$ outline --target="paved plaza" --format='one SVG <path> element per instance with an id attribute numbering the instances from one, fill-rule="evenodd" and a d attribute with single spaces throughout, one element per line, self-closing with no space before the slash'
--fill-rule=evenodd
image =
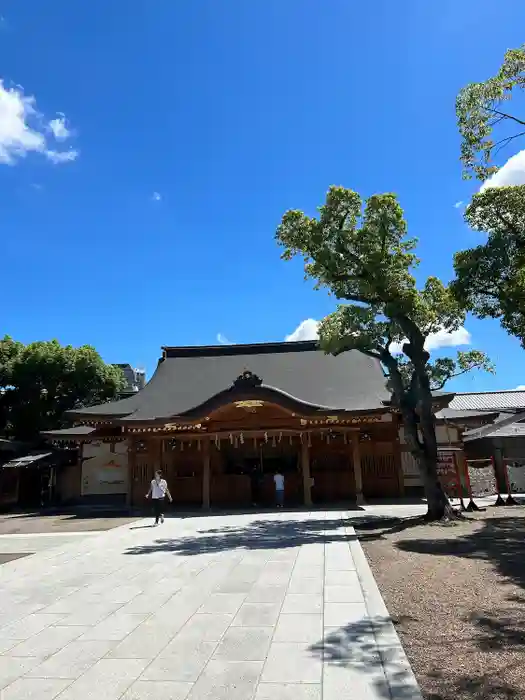
<path id="1" fill-rule="evenodd" d="M 336 700 L 343 698 L 421 700 L 420 692 L 348 517 L 353 513 L 331 512 L 292 512 L 171 518 L 155 529 L 148 520 L 83 537 L 55 538 L 55 545 L 0 566 L 0 700 L 119 700 L 254 700 Z"/>

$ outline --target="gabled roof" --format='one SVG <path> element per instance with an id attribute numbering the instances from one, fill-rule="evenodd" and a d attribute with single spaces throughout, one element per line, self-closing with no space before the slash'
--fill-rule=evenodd
<path id="1" fill-rule="evenodd" d="M 525 409 L 525 390 L 503 390 L 505 391 L 475 392 L 456 393 L 453 399 L 449 405 L 450 409 L 465 411 L 493 411 L 497 412 L 512 409 Z"/>
<path id="2" fill-rule="evenodd" d="M 87 437 L 96 432 L 96 429 L 88 426 L 81 425 L 74 427 L 54 430 L 44 431 L 41 434 L 46 437 L 50 438 L 65 439 L 79 437 Z"/>
<path id="3" fill-rule="evenodd" d="M 525 410 L 523 411 L 516 411 L 500 413 L 494 422 L 465 432 L 463 436 L 464 441 L 468 442 L 485 438 L 514 437 L 518 437 L 522 436 L 525 426 L 521 421 L 525 420 Z"/>
<path id="4" fill-rule="evenodd" d="M 145 388 L 130 398 L 68 413 L 83 420 L 110 419 L 124 419 L 138 422 L 191 414 L 214 397 L 230 389 L 238 377 L 247 371 L 260 379 L 260 391 L 273 392 L 285 400 L 297 402 L 310 410 L 367 411 L 384 409 L 383 402 L 389 399 L 384 376 L 379 362 L 357 351 L 349 351 L 337 357 L 323 354 L 315 341 L 242 345 L 166 348 L 153 376 Z"/>

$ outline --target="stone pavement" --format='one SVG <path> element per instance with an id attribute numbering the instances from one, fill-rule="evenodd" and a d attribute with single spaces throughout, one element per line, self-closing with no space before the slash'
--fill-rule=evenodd
<path id="1" fill-rule="evenodd" d="M 344 512 L 286 512 L 169 519 L 156 529 L 146 520 L 62 545 L 58 537 L 56 546 L 0 566 L 0 700 L 182 700 L 334 700 L 339 698 L 421 700 L 420 693 L 352 526 Z"/>

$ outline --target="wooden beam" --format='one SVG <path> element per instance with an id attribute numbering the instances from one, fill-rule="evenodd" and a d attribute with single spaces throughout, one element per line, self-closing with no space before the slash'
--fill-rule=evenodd
<path id="1" fill-rule="evenodd" d="M 356 505 L 364 505 L 363 489 L 360 446 L 359 437 L 359 433 L 354 433 L 352 436 L 352 457 L 355 485 Z"/>
<path id="2" fill-rule="evenodd" d="M 211 467 L 210 444 L 210 439 L 203 439 L 203 449 L 202 453 L 203 457 L 203 469 L 202 492 L 202 506 L 205 510 L 210 508 Z"/>
<path id="3" fill-rule="evenodd" d="M 309 506 L 312 504 L 311 489 L 310 464 L 310 452 L 308 443 L 304 441 L 301 446 L 301 463 L 303 479 L 304 504 Z"/>
<path id="4" fill-rule="evenodd" d="M 135 432 L 130 434 L 139 440 L 175 440 L 179 442 L 185 441 L 194 442 L 198 440 L 204 440 L 207 438 L 214 440 L 216 436 L 222 440 L 227 440 L 231 434 L 234 437 L 238 437 L 242 434 L 245 438 L 253 438 L 264 439 L 265 432 L 269 439 L 282 434 L 283 438 L 291 436 L 296 437 L 310 433 L 317 435 L 327 433 L 331 430 L 338 433 L 345 434 L 359 433 L 360 428 L 357 426 L 341 426 L 320 425 L 316 426 L 291 428 L 272 428 L 244 429 L 237 427 L 231 429 L 223 428 L 216 430 L 210 429 L 209 431 L 192 433 L 188 431 L 184 431 L 178 432 L 174 431 L 164 432 L 159 431 L 153 432 Z"/>

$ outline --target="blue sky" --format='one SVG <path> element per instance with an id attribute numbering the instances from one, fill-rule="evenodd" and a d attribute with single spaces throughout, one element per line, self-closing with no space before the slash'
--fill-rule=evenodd
<path id="1" fill-rule="evenodd" d="M 333 309 L 333 301 L 303 281 L 300 264 L 281 262 L 273 233 L 285 209 L 298 208 L 314 213 L 330 184 L 341 184 L 367 195 L 385 190 L 398 193 L 413 235 L 420 236 L 421 275 L 451 276 L 453 252 L 479 240 L 463 225 L 460 202 L 468 200 L 477 183 L 462 181 L 453 101 L 459 89 L 468 82 L 485 79 L 496 71 L 506 49 L 524 42 L 525 9 L 513 0 L 456 0 L 359 3 L 339 0 L 98 0 L 85 3 L 51 0 L 40 4 L 9 0 L 0 3 L 0 78 L 4 80 L 0 115 L 0 189 L 3 304 L 0 331 L 24 341 L 57 337 L 62 343 L 93 344 L 108 362 L 130 362 L 153 371 L 161 345 L 215 344 L 218 336 L 236 342 L 282 340 L 305 319 L 320 319 Z M 466 376 L 452 385 L 457 391 L 511 388 L 525 383 L 522 349 L 493 322 L 467 320 L 472 346 L 487 351 L 497 365 L 497 376 Z"/>

